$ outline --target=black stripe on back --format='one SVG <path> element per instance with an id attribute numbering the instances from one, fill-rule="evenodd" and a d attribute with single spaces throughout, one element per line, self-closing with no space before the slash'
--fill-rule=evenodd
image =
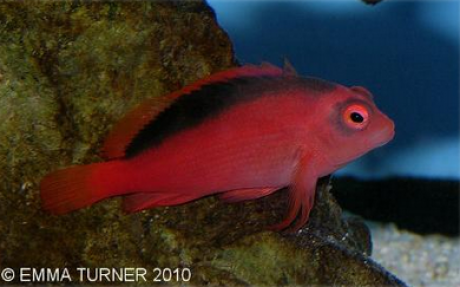
<path id="1" fill-rule="evenodd" d="M 128 158 L 133 157 L 145 150 L 152 147 L 157 146 L 167 138 L 179 132 L 198 125 L 207 119 L 216 115 L 238 103 L 249 101 L 264 95 L 263 91 L 272 91 L 280 89 L 284 89 L 293 85 L 301 85 L 307 87 L 309 91 L 324 92 L 334 89 L 335 85 L 331 83 L 315 78 L 305 78 L 272 76 L 270 77 L 243 77 L 232 79 L 226 82 L 221 82 L 205 85 L 199 89 L 188 94 L 180 96 L 166 109 L 162 112 L 142 129 L 138 133 L 127 147 L 125 153 Z"/>

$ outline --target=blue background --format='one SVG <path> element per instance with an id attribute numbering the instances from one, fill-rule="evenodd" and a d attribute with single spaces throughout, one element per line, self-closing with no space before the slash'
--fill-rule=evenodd
<path id="1" fill-rule="evenodd" d="M 460 178 L 459 101 L 459 21 L 460 1 L 384 1 L 374 6 L 366 5 L 358 0 L 334 1 L 290 1 L 208 0 L 209 4 L 215 9 L 219 23 L 228 33 L 234 44 L 236 55 L 240 63 L 259 63 L 265 61 L 282 66 L 283 57 L 287 57 L 300 74 L 318 77 L 346 85 L 362 85 L 371 90 L 380 109 L 393 118 L 396 124 L 396 138 L 389 144 L 374 151 L 347 167 L 338 173 L 370 178 L 398 175 L 443 178 Z"/>

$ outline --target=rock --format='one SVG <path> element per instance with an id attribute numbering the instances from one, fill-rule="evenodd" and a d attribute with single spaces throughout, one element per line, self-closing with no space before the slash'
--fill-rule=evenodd
<path id="1" fill-rule="evenodd" d="M 266 226 L 273 224 L 282 219 L 287 205 L 287 193 L 283 190 L 259 200 L 235 204 L 222 203 L 213 198 L 209 198 L 179 207 L 159 208 L 138 214 L 144 228 L 144 233 L 137 233 L 145 260 L 156 258 L 161 266 L 190 266 L 194 273 L 194 283 L 200 285 L 211 283 L 227 286 L 252 286 L 331 285 L 335 284 L 365 286 L 406 286 L 401 281 L 383 269 L 366 255 L 371 248 L 369 231 L 366 226 L 355 218 L 341 220 L 341 210 L 329 192 L 328 178 L 323 178 L 317 190 L 317 201 L 307 226 L 297 234 L 286 234 L 266 231 Z"/>
<path id="2" fill-rule="evenodd" d="M 381 2 L 383 0 L 361 0 L 365 3 L 371 5 L 375 5 Z"/>
<path id="3" fill-rule="evenodd" d="M 0 172 L 3 179 L 0 188 L 0 251 L 0 267 L 68 268 L 76 279 L 76 267 L 141 267 L 151 270 L 156 267 L 189 267 L 192 271 L 192 284 L 253 285 L 335 284 L 404 286 L 368 258 L 371 248 L 368 230 L 360 220 L 343 220 L 339 207 L 328 191 L 328 179 L 323 179 L 318 191 L 317 202 L 307 227 L 296 235 L 265 231 L 267 226 L 282 219 L 287 203 L 286 192 L 282 191 L 256 201 L 236 204 L 225 204 L 212 197 L 181 206 L 158 208 L 127 216 L 119 210 L 120 199 L 106 200 L 87 209 L 59 217 L 48 215 L 41 210 L 38 187 L 41 178 L 51 171 L 71 165 L 100 161 L 99 150 L 102 142 L 113 124 L 134 105 L 147 98 L 157 97 L 160 103 L 164 94 L 212 73 L 236 65 L 232 47 L 227 35 L 220 29 L 210 8 L 202 1 L 132 1 L 79 2 L 69 1 L 36 2 L 33 6 L 25 2 L 0 2 Z"/>
<path id="4" fill-rule="evenodd" d="M 103 3 L 71 1 L 40 2 L 35 5 L 11 1 L 0 3 L 0 134 L 0 170 L 2 177 L 0 196 L 0 231 L 10 236 L 2 237 L 0 263 L 9 266 L 62 266 L 96 262 L 100 255 L 106 265 L 136 265 L 136 247 L 125 232 L 131 228 L 131 218 L 120 215 L 116 201 L 108 202 L 90 211 L 59 218 L 44 214 L 40 208 L 38 185 L 42 177 L 49 172 L 70 165 L 99 161 L 98 151 L 102 141 L 115 121 L 142 99 L 161 96 L 206 75 L 235 65 L 231 43 L 225 33 L 217 25 L 212 10 L 201 2 L 137 2 L 108 1 Z M 100 252 L 101 248 L 118 245 L 112 257 Z M 44 256 L 40 250 L 56 250 Z"/>

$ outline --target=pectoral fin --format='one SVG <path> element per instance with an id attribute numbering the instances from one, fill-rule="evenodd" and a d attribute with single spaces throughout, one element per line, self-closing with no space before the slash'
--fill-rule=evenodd
<path id="1" fill-rule="evenodd" d="M 309 215 L 314 203 L 314 198 L 316 187 L 317 177 L 311 165 L 311 159 L 304 157 L 304 159 L 300 161 L 293 175 L 293 179 L 289 191 L 289 205 L 287 214 L 282 222 L 269 228 L 273 230 L 283 230 L 288 228 L 288 232 L 295 232 L 307 223 Z M 297 217 L 299 217 L 293 226 L 292 224 Z"/>

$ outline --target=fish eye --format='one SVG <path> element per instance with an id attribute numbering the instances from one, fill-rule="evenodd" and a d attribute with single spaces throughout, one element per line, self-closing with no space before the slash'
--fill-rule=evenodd
<path id="1" fill-rule="evenodd" d="M 369 114 L 365 106 L 354 104 L 349 106 L 345 109 L 345 110 L 343 114 L 344 122 L 351 128 L 360 130 L 365 128 L 367 126 L 369 119 Z"/>
<path id="2" fill-rule="evenodd" d="M 364 121 L 364 117 L 358 112 L 352 112 L 350 115 L 350 119 L 355 123 L 362 123 Z"/>

